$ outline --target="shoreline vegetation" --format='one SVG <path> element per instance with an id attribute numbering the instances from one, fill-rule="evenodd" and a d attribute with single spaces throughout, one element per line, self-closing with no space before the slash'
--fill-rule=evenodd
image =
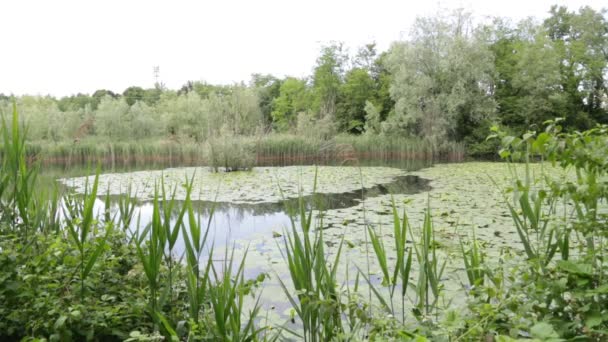
<path id="1" fill-rule="evenodd" d="M 495 127 L 492 138 L 500 140 L 502 158 L 521 164 L 507 164 L 514 188 L 504 190 L 504 207 L 512 218 L 521 248 L 501 250 L 498 260 L 488 260 L 483 243 L 470 231 L 459 233 L 460 256 L 467 281 L 462 286 L 465 308 L 450 309 L 444 302 L 446 260 L 449 256 L 436 238 L 431 202 L 427 206 L 420 227 L 411 226 L 406 209 L 391 201 L 389 235 L 382 234 L 382 227 L 367 222 L 363 251 L 366 262 L 349 275 L 348 269 L 339 271 L 341 259 L 353 242 L 327 238 L 322 213 L 317 220 L 302 198 L 287 210 L 292 224 L 276 236 L 288 277 L 277 279 L 291 306 L 290 317 L 284 324 L 276 324 L 261 315 L 260 294 L 267 278 L 278 274 L 251 274 L 245 267 L 249 249 L 237 250 L 237 245 L 221 250 L 208 241 L 211 221 L 201 222 L 192 206 L 193 179 L 184 178 L 185 202 L 177 204 L 174 185 L 164 183 L 164 177 L 154 183 L 151 223 L 131 231 L 135 204 L 126 193 L 118 201 L 119 212 L 110 212 L 110 195 L 104 196 L 99 187 L 99 170 L 82 195 L 37 192 L 37 169 L 28 167 L 25 156 L 26 145 L 15 106 L 11 124 L 3 123 L 2 136 L 5 148 L 0 183 L 0 302 L 0 338 L 27 341 L 62 340 L 188 341 L 369 340 L 432 341 L 563 341 L 567 339 L 601 341 L 608 337 L 608 289 L 604 282 L 608 269 L 603 261 L 606 246 L 608 185 L 608 126 L 574 134 L 562 133 L 559 121 L 549 123 L 544 132 L 512 137 Z M 570 178 L 553 178 L 541 167 L 532 173 L 529 159 L 546 160 L 570 172 Z M 174 254 L 179 236 L 185 240 L 185 260 L 179 261 Z M 105 211 L 94 214 L 94 202 L 105 197 Z M 346 271 L 346 281 L 340 281 L 337 274 Z"/>
<path id="2" fill-rule="evenodd" d="M 377 52 L 374 42 L 350 52 L 342 42 L 324 44 L 309 78 L 254 74 L 249 84 L 215 85 L 190 81 L 176 91 L 157 81 L 151 89 L 132 85 L 121 93 L 100 89 L 91 94 L 57 97 L 0 95 L 0 341 L 605 341 L 608 339 L 608 10 L 552 6 L 544 22 L 532 18 L 513 23 L 504 17 L 476 23 L 471 14 L 462 10 L 417 19 L 405 40 L 394 42 L 386 52 Z M 343 182 L 363 188 L 364 166 L 395 163 L 402 170 L 427 167 L 438 161 L 459 161 L 497 156 L 505 162 L 502 183 L 493 179 L 492 169 L 461 168 L 467 179 L 447 188 L 432 203 L 429 192 L 410 207 L 411 198 L 366 200 L 364 189 L 356 207 L 326 216 L 312 194 L 308 203 L 295 180 L 273 191 L 274 200 L 288 188 L 299 198 L 281 204 L 291 223 L 268 236 L 280 255 L 273 273 L 246 267 L 246 261 L 261 257 L 235 240 L 226 249 L 214 244 L 210 232 L 216 207 L 213 201 L 195 203 L 195 175 L 180 173 L 177 180 L 154 171 L 154 179 L 139 176 L 152 203 L 146 203 L 151 220 L 143 225 L 128 186 L 125 194 L 113 197 L 101 170 L 153 166 L 209 165 L 206 176 L 220 178 L 227 175 L 219 172 L 250 170 L 259 165 L 332 164 L 349 165 L 349 173 L 320 175 L 317 168 L 309 181 L 314 191 L 320 183 Z M 269 276 L 281 285 L 269 290 L 281 292 L 289 300 L 280 324 L 263 312 L 260 300 Z M 97 165 L 96 176 L 83 177 L 79 195 L 58 186 L 53 171 L 67 178 L 79 167 Z M 228 197 L 260 200 L 269 193 L 261 181 L 249 178 L 260 191 L 256 194 L 234 182 Z M 448 202 L 479 217 L 479 227 L 460 222 L 455 211 L 440 206 Z M 488 177 L 500 199 L 487 199 L 477 178 Z M 447 259 L 464 276 L 458 281 L 446 280 Z M 501 237 L 510 239 L 497 253 L 483 239 Z M 356 239 L 345 237 L 350 224 L 359 223 Z M 457 293 L 461 307 L 451 308 L 448 291 Z M 256 171 L 228 173 L 233 179 L 246 178 Z M 439 238 L 442 235 L 458 246 L 448 250 Z M 498 220 L 484 210 L 485 205 L 497 207 Z M 432 173 L 449 180 L 454 170 Z M 52 178 L 52 187 L 40 180 Z"/>
<path id="3" fill-rule="evenodd" d="M 258 166 L 281 166 L 305 164 L 334 165 L 338 164 L 351 165 L 364 164 L 369 161 L 391 162 L 404 165 L 408 162 L 417 162 L 421 165 L 430 165 L 434 162 L 460 162 L 465 160 L 466 156 L 464 145 L 456 143 L 438 148 L 427 142 L 407 138 L 370 136 L 338 136 L 330 140 L 316 139 L 308 139 L 293 135 L 269 135 L 258 138 L 250 137 L 229 138 L 222 142 L 222 150 L 207 143 L 188 143 L 162 142 L 154 141 L 109 143 L 90 141 L 81 141 L 77 143 L 64 143 L 28 142 L 26 153 L 28 162 L 36 162 L 44 166 L 61 166 L 65 167 L 100 164 L 104 166 L 143 166 L 153 164 L 172 166 L 212 166 L 216 164 L 222 167 L 217 155 L 227 155 L 236 156 L 244 161 L 243 169 Z"/>

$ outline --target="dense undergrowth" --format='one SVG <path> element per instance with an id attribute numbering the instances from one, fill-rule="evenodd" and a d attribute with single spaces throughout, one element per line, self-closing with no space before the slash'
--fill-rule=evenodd
<path id="1" fill-rule="evenodd" d="M 603 341 L 608 335 L 608 290 L 605 258 L 608 217 L 604 208 L 608 195 L 608 127 L 603 126 L 581 133 L 564 134 L 554 121 L 540 134 L 531 132 L 518 139 L 496 131 L 502 145 L 501 156 L 512 160 L 513 186 L 505 191 L 505 205 L 510 209 L 525 255 L 521 257 L 505 251 L 500 259 L 487 262 L 482 245 L 467 232 L 461 232 L 462 261 L 469 282 L 462 290 L 467 299 L 466 308 L 447 308 L 440 303 L 444 262 L 435 241 L 431 210 L 427 210 L 422 227 L 410 227 L 406 212 L 393 204 L 392 241 L 383 240 L 372 225 L 368 227 L 368 259 L 376 259 L 382 272 L 382 283 L 373 282 L 367 265 L 358 265 L 359 271 L 343 284 L 336 279 L 343 241 L 330 257 L 326 250 L 321 220 L 314 220 L 302 200 L 289 210 L 293 225 L 285 231 L 280 244 L 291 278 L 279 280 L 292 305 L 294 317 L 283 324 L 271 324 L 262 317 L 256 295 L 268 275 L 260 274 L 256 279 L 245 278 L 244 259 L 236 259 L 230 250 L 218 256 L 208 238 L 209 222 L 201 222 L 188 195 L 184 205 L 177 205 L 169 185 L 157 183 L 151 223 L 135 231 L 129 230 L 135 204 L 127 195 L 119 199 L 118 212 L 95 213 L 92 206 L 96 198 L 105 198 L 96 178 L 83 196 L 43 194 L 36 185 L 37 168 L 28 166 L 24 134 L 15 109 L 11 123 L 2 125 L 3 151 L 0 191 L 0 339 L 33 341 L 112 340 L 146 341 L 161 340 L 257 341 L 262 340 L 348 341 L 367 340 L 510 341 L 518 339 Z M 529 174 L 527 164 L 531 159 L 554 163 L 573 171 L 573 182 L 555 183 L 552 178 Z M 176 259 L 173 252 L 179 235 L 184 237 L 186 248 L 184 259 Z M 184 179 L 184 186 L 192 192 L 192 180 Z"/>

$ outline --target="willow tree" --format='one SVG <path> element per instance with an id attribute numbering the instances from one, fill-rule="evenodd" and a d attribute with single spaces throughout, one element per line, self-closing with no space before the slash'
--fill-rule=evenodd
<path id="1" fill-rule="evenodd" d="M 169 93 L 165 92 L 161 97 L 156 107 L 164 126 L 164 132 L 172 139 L 180 140 L 184 139 L 199 142 L 203 141 L 208 136 L 210 121 L 211 121 L 209 111 L 208 101 L 203 99 L 195 92 L 188 92 L 178 96 L 176 93 Z"/>
<path id="2" fill-rule="evenodd" d="M 462 11 L 458 11 L 447 17 L 417 18 L 410 39 L 393 45 L 387 57 L 387 64 L 393 76 L 390 93 L 395 102 L 395 110 L 383 124 L 383 130 L 388 133 L 411 134 L 423 137 L 432 141 L 440 141 L 446 139 L 461 140 L 485 119 L 494 114 L 496 105 L 492 97 L 492 75 L 494 68 L 492 54 L 479 37 L 472 24 L 470 15 Z"/>
<path id="3" fill-rule="evenodd" d="M 129 104 L 123 99 L 115 99 L 106 95 L 99 104 L 97 109 L 94 114 L 95 130 L 97 134 L 108 138 L 113 141 L 116 140 L 128 140 L 132 138 L 131 123 L 131 119 L 129 115 Z"/>

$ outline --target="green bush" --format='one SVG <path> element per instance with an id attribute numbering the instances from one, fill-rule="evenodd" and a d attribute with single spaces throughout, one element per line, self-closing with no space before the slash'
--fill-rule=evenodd
<path id="1" fill-rule="evenodd" d="M 208 164 L 217 172 L 221 170 L 227 172 L 249 170 L 254 166 L 256 161 L 254 148 L 247 140 L 237 138 L 233 136 L 224 136 L 211 139 L 208 142 L 207 157 L 205 158 Z"/>
<path id="2" fill-rule="evenodd" d="M 493 137 L 499 138 L 502 146 L 500 155 L 509 161 L 526 163 L 509 166 L 523 168 L 522 176 L 515 179 L 510 199 L 505 199 L 505 206 L 509 207 L 527 258 L 523 264 L 503 268 L 504 272 L 494 272 L 494 282 L 475 289 L 468 306 L 472 315 L 466 334 L 469 338 L 483 338 L 488 335 L 505 335 L 511 338 L 532 337 L 542 340 L 571 340 L 604 341 L 608 335 L 608 287 L 605 282 L 608 272 L 604 254 L 608 247 L 608 214 L 602 211 L 600 205 L 608 203 L 608 126 L 601 126 L 584 132 L 562 133 L 558 121 L 550 121 L 544 133 L 529 132 L 520 137 L 513 137 L 497 130 Z M 546 160 L 572 171 L 574 177 L 569 180 L 555 180 L 548 174 L 543 174 L 534 179 L 527 168 L 530 160 Z"/>

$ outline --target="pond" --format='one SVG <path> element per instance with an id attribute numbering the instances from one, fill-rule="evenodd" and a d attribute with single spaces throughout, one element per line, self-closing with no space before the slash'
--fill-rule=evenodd
<path id="1" fill-rule="evenodd" d="M 304 201 L 308 209 L 325 210 L 347 209 L 356 206 L 364 199 L 390 194 L 411 194 L 430 190 L 429 180 L 407 174 L 402 170 L 385 167 L 333 167 L 291 166 L 256 168 L 248 172 L 214 173 L 208 168 L 174 168 L 155 171 L 142 171 L 102 174 L 99 179 L 100 193 L 108 193 L 113 200 L 110 211 L 113 215 L 119 212 L 116 199 L 118 195 L 129 193 L 138 201 L 133 215 L 140 220 L 131 222 L 131 231 L 135 231 L 151 222 L 153 207 L 152 201 L 158 180 L 162 180 L 168 193 L 174 193 L 177 208 L 182 208 L 186 194 L 184 183 L 186 179 L 193 181 L 193 206 L 201 222 L 210 222 L 210 238 L 215 247 L 224 246 L 231 241 L 249 240 L 257 236 L 276 236 L 291 225 L 288 208 L 296 208 L 300 199 Z M 86 187 L 93 182 L 94 176 L 59 179 L 61 183 L 76 193 L 84 193 Z M 96 201 L 96 213 L 101 214 L 105 208 L 104 197 Z M 184 250 L 183 241 L 178 241 L 175 251 L 178 257 Z M 173 223 L 178 215 L 174 212 Z"/>
<path id="2" fill-rule="evenodd" d="M 290 314 L 290 306 L 277 279 L 289 280 L 289 274 L 281 253 L 284 230 L 292 225 L 285 210 L 302 196 L 309 208 L 322 209 L 324 239 L 331 258 L 342 238 L 345 242 L 338 278 L 352 283 L 352 277 L 362 265 L 369 269 L 373 283 L 379 284 L 381 275 L 367 237 L 366 227 L 370 226 L 384 239 L 389 255 L 395 255 L 392 243 L 392 200 L 396 203 L 400 214 L 407 213 L 413 235 L 409 244 L 418 238 L 426 210 L 431 209 L 440 259 L 446 261 L 446 269 L 441 280 L 444 288 L 442 305 L 451 306 L 463 304 L 466 280 L 459 248 L 459 239 L 471 237 L 474 230 L 491 262 L 497 262 L 502 254 L 517 255 L 522 252 L 511 217 L 504 203 L 505 199 L 503 189 L 509 186 L 512 177 L 505 163 L 474 162 L 454 164 L 440 164 L 413 172 L 389 167 L 361 167 L 301 166 L 256 168 L 250 172 L 214 173 L 204 168 L 175 168 L 162 170 L 104 174 L 100 176 L 100 192 L 115 195 L 125 192 L 130 183 L 131 194 L 140 199 L 136 215 L 141 215 L 140 227 L 145 225 L 153 211 L 150 202 L 156 185 L 162 179 L 166 187 L 174 187 L 177 200 L 185 197 L 184 181 L 191 180 L 194 185 L 193 199 L 197 200 L 196 209 L 203 219 L 208 218 L 209 210 L 215 201 L 215 210 L 210 229 L 216 249 L 214 257 L 234 248 L 237 261 L 247 249 L 246 276 L 254 277 L 263 272 L 270 275 L 270 280 L 265 281 L 260 302 L 266 313 L 261 316 L 279 322 Z M 91 176 L 63 179 L 59 181 L 77 192 L 82 192 L 86 183 L 93 181 Z M 567 177 L 564 173 L 555 168 L 552 177 Z M 414 265 L 412 279 L 417 278 L 417 269 Z M 176 250 L 179 255 L 184 248 L 181 244 Z M 98 205 L 101 211 L 104 205 L 100 198 Z M 534 166 L 531 171 L 538 172 L 538 167 Z"/>

